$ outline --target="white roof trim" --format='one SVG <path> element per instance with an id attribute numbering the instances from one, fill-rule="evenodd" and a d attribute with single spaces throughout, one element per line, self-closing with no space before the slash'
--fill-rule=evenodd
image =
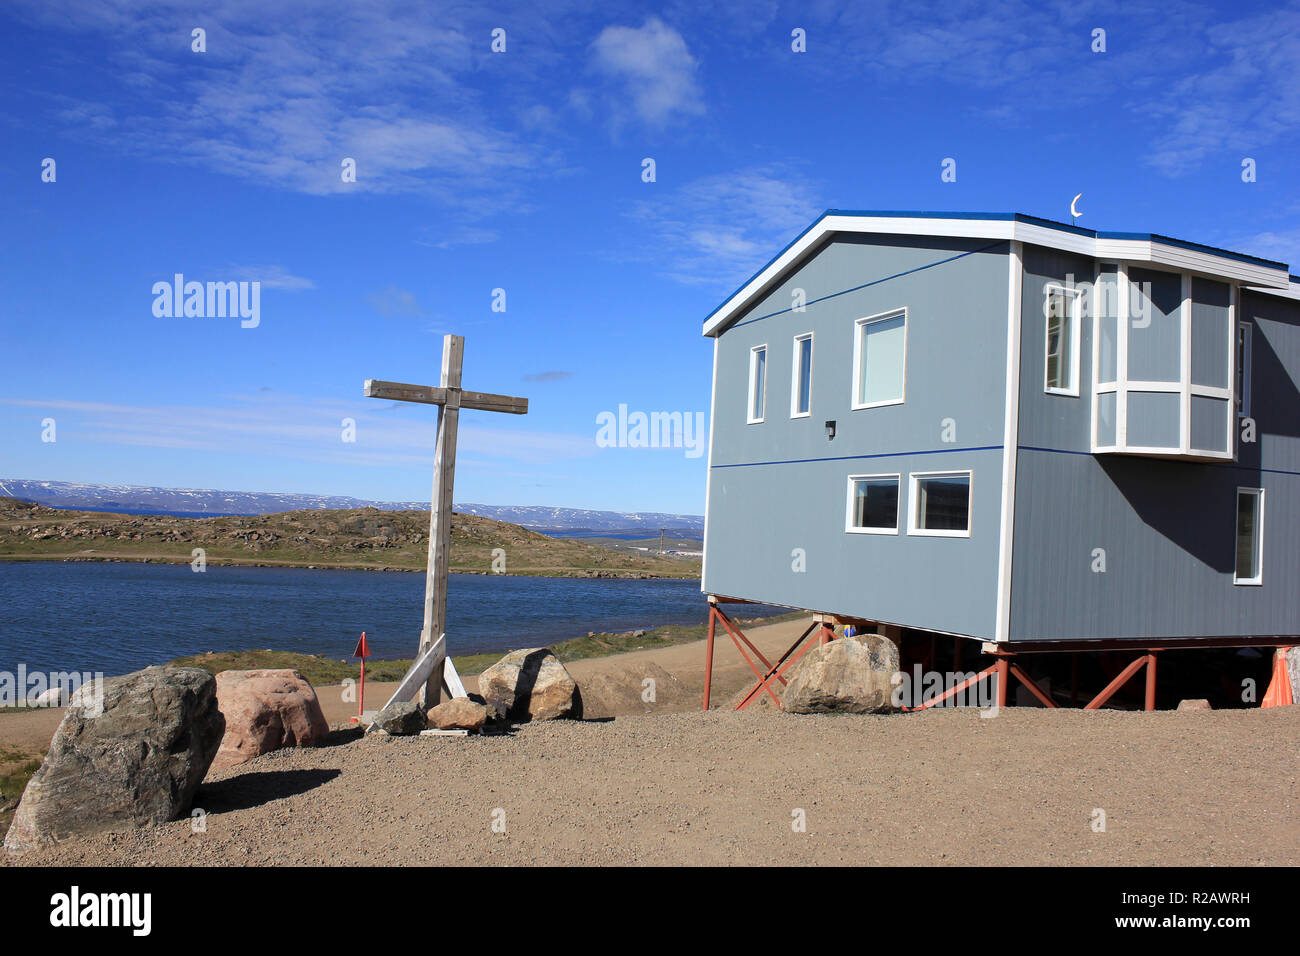
<path id="1" fill-rule="evenodd" d="M 814 247 L 832 233 L 845 233 L 967 238 L 1014 241 L 1067 251 L 1101 260 L 1138 262 L 1184 270 L 1243 284 L 1290 297 L 1300 297 L 1285 268 L 1272 268 L 1210 253 L 1146 239 L 1121 239 L 1088 236 L 1012 219 L 901 217 L 877 217 L 828 214 L 739 290 L 704 322 L 703 335 L 718 335 L 745 308 L 771 288 Z"/>
<path id="2" fill-rule="evenodd" d="M 1295 300 L 1300 300 L 1300 279 L 1291 278 L 1286 288 L 1280 288 L 1247 286 L 1248 291 L 1263 293 Z"/>

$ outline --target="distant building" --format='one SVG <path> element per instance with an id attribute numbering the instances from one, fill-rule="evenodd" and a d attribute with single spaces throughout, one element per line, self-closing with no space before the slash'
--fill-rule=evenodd
<path id="1" fill-rule="evenodd" d="M 996 642 L 1293 635 L 1300 629 L 1300 282 L 1280 263 L 1152 234 L 1098 232 L 1022 215 L 828 211 L 706 319 L 704 331 L 716 344 L 702 589 L 720 595 Z"/>

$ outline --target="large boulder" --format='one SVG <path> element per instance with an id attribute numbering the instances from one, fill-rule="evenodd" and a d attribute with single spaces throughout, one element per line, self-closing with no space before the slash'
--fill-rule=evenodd
<path id="1" fill-rule="evenodd" d="M 393 736 L 403 736 L 417 734 L 426 728 L 426 716 L 419 703 L 412 701 L 398 701 L 390 704 L 378 713 L 372 727 Z"/>
<path id="2" fill-rule="evenodd" d="M 487 705 L 499 717 L 515 721 L 546 720 L 562 718 L 582 719 L 582 700 L 578 686 L 559 660 L 546 648 L 514 650 L 483 672 L 478 678 L 479 690 Z"/>
<path id="3" fill-rule="evenodd" d="M 898 647 L 881 635 L 863 635 L 838 638 L 809 650 L 789 671 L 782 701 L 783 710 L 801 714 L 831 712 L 864 713 L 885 713 L 896 709 L 891 701 L 893 676 L 900 668 Z"/>
<path id="4" fill-rule="evenodd" d="M 327 740 L 330 730 L 316 694 L 309 682 L 294 669 L 265 669 L 221 672 L 216 677 L 218 706 L 225 719 L 225 733 L 210 771 L 225 769 L 281 747 L 316 746 Z"/>
<path id="5" fill-rule="evenodd" d="M 208 672 L 195 668 L 155 667 L 102 682 L 102 697 L 94 683 L 85 685 L 73 695 L 43 764 L 28 784 L 5 840 L 6 849 L 19 852 L 69 837 L 122 827 L 155 825 L 184 816 L 217 751 L 224 733 L 224 720 L 217 704 L 216 681 Z"/>
<path id="6" fill-rule="evenodd" d="M 489 710 L 487 706 L 465 697 L 460 697 L 445 701 L 429 709 L 426 716 L 429 725 L 438 730 L 464 730 L 472 732 L 480 732 L 489 717 Z"/>

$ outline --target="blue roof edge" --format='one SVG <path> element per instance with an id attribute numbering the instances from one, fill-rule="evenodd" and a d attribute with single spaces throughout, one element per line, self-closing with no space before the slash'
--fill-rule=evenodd
<path id="1" fill-rule="evenodd" d="M 1019 213 L 995 212 L 959 212 L 900 210 L 863 210 L 827 209 L 722 301 L 705 319 L 705 324 L 738 294 L 828 216 L 870 218 L 964 219 L 973 220 L 1017 221 L 1093 238 L 1150 241 L 1207 253 L 1243 262 L 1289 271 L 1290 264 L 1153 233 L 1092 230 L 1075 225 Z M 1289 275 L 1290 280 L 1297 281 L 1297 276 Z"/>

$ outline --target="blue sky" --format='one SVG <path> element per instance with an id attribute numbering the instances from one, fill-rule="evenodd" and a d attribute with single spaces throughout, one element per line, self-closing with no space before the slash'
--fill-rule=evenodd
<path id="1" fill-rule="evenodd" d="M 434 410 L 362 398 L 364 378 L 436 383 L 443 332 L 466 336 L 465 388 L 528 396 L 528 416 L 463 413 L 456 501 L 702 513 L 706 462 L 679 449 L 598 448 L 596 416 L 610 410 L 708 412 L 712 344 L 699 334 L 703 317 L 825 208 L 1017 211 L 1062 220 L 1075 193 L 1089 228 L 1158 232 L 1294 263 L 1300 258 L 1296 161 L 1300 154 L 1300 4 L 1030 3 L 727 3 L 307 4 L 221 0 L 200 4 L 16 0 L 0 10 L 0 314 L 5 376 L 0 388 L 0 477 L 347 495 L 388 500 L 428 496 Z M 244 329 L 236 318 L 155 318 L 151 286 L 179 272 L 196 281 L 261 281 L 260 325 Z M 957 182 L 940 182 L 941 161 L 957 159 Z M 1257 182 L 1242 182 L 1242 158 L 1256 160 Z M 342 159 L 356 159 L 356 183 L 342 182 Z M 342 441 L 342 419 L 356 420 L 356 442 Z M 806 53 L 791 50 L 793 29 L 806 31 Z M 206 30 L 206 53 L 192 51 L 194 28 Z M 644 158 L 655 159 L 656 182 L 641 181 Z M 55 182 L 41 181 L 44 158 L 56 160 Z M 41 441 L 45 418 L 55 419 L 56 442 Z M 505 30 L 505 53 L 491 51 L 495 28 Z M 1095 29 L 1105 29 L 1106 52 L 1092 52 Z M 505 312 L 491 310 L 496 288 L 505 289 Z"/>

